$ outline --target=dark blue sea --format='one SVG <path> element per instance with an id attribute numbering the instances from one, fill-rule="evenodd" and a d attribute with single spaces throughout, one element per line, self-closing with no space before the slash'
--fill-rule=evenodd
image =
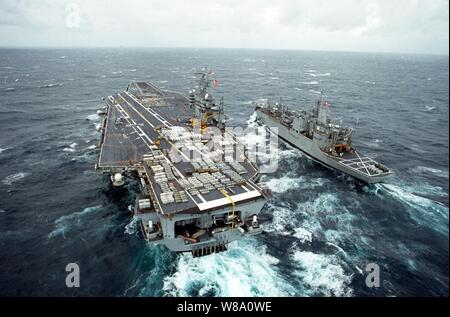
<path id="1" fill-rule="evenodd" d="M 140 49 L 115 48 L 107 49 L 0 49 L 0 296 L 79 296 L 448 296 L 449 284 L 449 160 L 449 56 L 324 52 L 212 49 Z M 129 81 L 151 81 L 163 88 L 185 92 L 194 85 L 193 72 L 204 67 L 213 68 L 219 83 L 218 91 L 224 96 L 229 125 L 246 126 L 253 113 L 250 101 L 261 98 L 281 99 L 294 109 L 316 102 L 322 89 L 331 104 L 331 114 L 351 126 L 360 117 L 354 143 L 355 148 L 390 167 L 396 173 L 387 183 L 367 186 L 319 165 L 289 146 L 281 145 L 279 167 L 275 173 L 264 175 L 263 179 L 274 193 L 262 212 L 265 230 L 262 235 L 231 243 L 228 252 L 193 259 L 190 254 L 175 254 L 162 247 L 148 245 L 144 242 L 129 210 L 138 189 L 137 182 L 129 180 L 123 189 L 112 189 L 108 177 L 96 174 L 94 167 L 97 157 L 100 119 L 96 114 L 103 97 L 124 90 Z M 72 261 L 80 265 L 80 288 L 67 288 L 65 266 Z M 369 262 L 380 266 L 380 288 L 368 288 L 365 283 L 365 268 Z"/>

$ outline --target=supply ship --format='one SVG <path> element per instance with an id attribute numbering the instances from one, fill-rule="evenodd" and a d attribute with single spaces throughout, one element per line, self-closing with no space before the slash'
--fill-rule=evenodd
<path id="1" fill-rule="evenodd" d="M 234 134 L 225 130 L 224 104 L 223 99 L 216 103 L 211 92 L 218 82 L 211 79 L 211 73 L 203 71 L 196 74 L 200 83 L 186 95 L 176 92 L 160 89 L 152 83 L 132 82 L 123 92 L 104 98 L 105 105 L 97 112 L 104 117 L 101 129 L 100 151 L 95 170 L 109 175 L 113 186 L 123 186 L 127 177 L 136 177 L 140 185 L 140 193 L 136 199 L 133 211 L 146 240 L 151 243 L 160 244 L 175 252 L 191 252 L 196 257 L 226 250 L 229 243 L 244 236 L 257 234 L 262 231 L 258 216 L 265 202 L 266 192 L 258 186 L 259 170 L 247 157 L 243 145 Z M 221 133 L 209 133 L 213 129 Z"/>
<path id="2" fill-rule="evenodd" d="M 383 181 L 392 173 L 386 166 L 360 153 L 352 146 L 354 128 L 342 126 L 342 122 L 338 123 L 332 121 L 329 115 L 330 102 L 323 100 L 323 94 L 314 106 L 300 110 L 291 110 L 280 102 L 273 105 L 265 98 L 252 103 L 256 113 L 257 124 L 264 125 L 281 139 L 294 147 L 299 149 L 317 162 L 325 166 L 342 172 L 367 183 L 375 183 Z"/>

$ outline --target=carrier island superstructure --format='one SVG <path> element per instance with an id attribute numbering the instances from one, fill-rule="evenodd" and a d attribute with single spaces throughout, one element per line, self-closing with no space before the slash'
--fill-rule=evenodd
<path id="1" fill-rule="evenodd" d="M 176 92 L 159 89 L 153 83 L 133 82 L 123 92 L 104 98 L 105 106 L 98 112 L 105 116 L 101 130 L 100 152 L 96 170 L 109 174 L 114 186 L 123 186 L 126 176 L 137 177 L 140 185 L 140 193 L 136 199 L 133 211 L 145 238 L 150 242 L 165 245 L 168 249 L 178 252 L 191 252 L 195 257 L 226 250 L 229 243 L 246 235 L 253 235 L 263 231 L 257 217 L 265 202 L 265 191 L 258 186 L 259 170 L 247 157 L 239 140 L 230 132 L 225 131 L 224 105 L 223 100 L 216 102 L 210 92 L 216 81 L 211 79 L 210 72 L 198 72 L 199 85 L 186 95 Z M 213 127 L 222 131 L 220 135 L 207 133 Z M 204 151 L 204 146 L 214 144 L 211 151 Z"/>
<path id="2" fill-rule="evenodd" d="M 374 183 L 383 181 L 392 173 L 386 166 L 358 152 L 352 145 L 355 128 L 342 126 L 342 122 L 333 122 L 329 115 L 330 102 L 324 100 L 322 95 L 315 105 L 298 110 L 292 110 L 280 102 L 273 105 L 266 99 L 262 99 L 253 103 L 256 114 L 256 121 L 278 135 L 280 139 L 299 149 L 319 163 L 352 176 L 367 183 Z"/>

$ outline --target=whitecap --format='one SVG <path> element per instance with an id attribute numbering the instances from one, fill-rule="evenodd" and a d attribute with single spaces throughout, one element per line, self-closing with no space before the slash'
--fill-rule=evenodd
<path id="1" fill-rule="evenodd" d="M 6 185 L 10 186 L 11 185 L 15 182 L 19 181 L 27 176 L 31 175 L 30 174 L 25 172 L 17 172 L 19 173 L 12 174 L 4 178 L 2 181 L 3 184 Z"/>
<path id="2" fill-rule="evenodd" d="M 316 94 L 321 94 L 321 92 L 319 91 L 314 90 L 310 89 L 309 92 Z"/>
<path id="3" fill-rule="evenodd" d="M 75 148 L 78 144 L 74 142 L 75 143 L 70 144 L 69 147 L 67 147 L 63 148 L 63 151 L 68 152 L 74 152 L 75 150 Z"/>
<path id="4" fill-rule="evenodd" d="M 286 176 L 284 176 L 278 179 L 274 178 L 264 182 L 264 185 L 268 187 L 272 192 L 277 193 L 283 193 L 287 191 L 292 190 L 298 187 L 300 183 L 304 181 L 304 177 L 293 178 Z"/>
<path id="5" fill-rule="evenodd" d="M 307 242 L 312 242 L 312 233 L 305 229 L 301 227 L 294 229 L 294 233 L 293 236 L 300 240 L 300 242 L 304 243 Z"/>
<path id="6" fill-rule="evenodd" d="M 323 73 L 319 74 L 312 73 L 308 74 L 313 77 L 324 77 L 329 76 L 332 74 L 330 73 Z"/>
<path id="7" fill-rule="evenodd" d="M 98 121 L 99 119 L 99 118 L 98 114 L 92 114 L 88 116 L 87 115 L 86 119 L 92 121 Z"/>
<path id="8" fill-rule="evenodd" d="M 168 81 L 166 80 L 161 80 L 158 82 L 163 84 L 164 83 L 168 83 Z"/>
<path id="9" fill-rule="evenodd" d="M 300 281 L 304 288 L 306 295 L 313 296 L 336 296 L 340 297 L 345 296 L 351 296 L 353 292 L 350 286 L 352 279 L 352 275 L 346 275 L 344 269 L 340 264 L 339 258 L 334 255 L 329 255 L 319 254 L 307 251 L 295 251 L 292 257 L 292 261 L 296 262 L 297 268 L 294 274 Z"/>
<path id="10" fill-rule="evenodd" d="M 274 80 L 278 80 L 281 78 L 277 77 L 270 77 L 270 79 Z"/>
<path id="11" fill-rule="evenodd" d="M 425 107 L 426 111 L 430 111 L 436 109 L 436 108 L 437 107 L 433 106 L 426 105 Z"/>
<path id="12" fill-rule="evenodd" d="M 316 81 L 311 81 L 309 82 L 301 82 L 302 84 L 307 85 L 316 85 L 320 82 Z"/>
<path id="13" fill-rule="evenodd" d="M 138 70 L 136 69 L 131 69 L 128 71 L 132 72 L 136 72 Z"/>
<path id="14" fill-rule="evenodd" d="M 296 90 L 301 91 L 303 89 L 296 87 L 293 88 Z"/>
<path id="15" fill-rule="evenodd" d="M 42 88 L 50 88 L 54 87 L 63 86 L 63 84 L 61 83 L 57 83 L 53 84 L 49 84 L 41 86 L 39 87 Z"/>

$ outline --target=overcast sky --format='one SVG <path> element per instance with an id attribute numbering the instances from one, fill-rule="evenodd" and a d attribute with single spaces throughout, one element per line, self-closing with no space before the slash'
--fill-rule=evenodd
<path id="1" fill-rule="evenodd" d="M 448 0 L 275 0 L 94 0 L 0 0 L 0 46 L 124 46 L 155 47 L 217 47 L 322 50 L 369 51 L 448 54 L 449 28 Z"/>

